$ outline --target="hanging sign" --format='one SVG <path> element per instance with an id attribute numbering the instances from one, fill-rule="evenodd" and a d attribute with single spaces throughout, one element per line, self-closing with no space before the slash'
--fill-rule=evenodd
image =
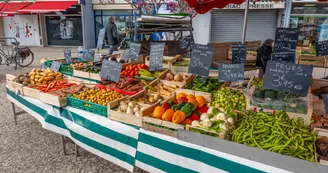
<path id="1" fill-rule="evenodd" d="M 185 36 L 181 38 L 179 42 L 180 44 L 180 48 L 185 49 L 185 48 L 189 48 L 190 46 L 194 44 L 194 40 L 192 35 L 187 35 L 189 36 Z"/>
<path id="2" fill-rule="evenodd" d="M 274 51 L 275 53 L 280 52 L 296 52 L 296 49 L 298 40 L 299 32 L 297 29 L 291 28 L 277 28 L 276 34 L 274 47 Z"/>
<path id="3" fill-rule="evenodd" d="M 246 44 L 233 44 L 232 47 L 232 63 L 235 64 L 245 64 L 246 62 L 247 51 L 247 47 Z"/>
<path id="4" fill-rule="evenodd" d="M 271 56 L 271 60 L 274 61 L 282 62 L 295 63 L 295 59 L 296 53 L 290 52 L 283 52 L 279 53 L 272 53 Z"/>
<path id="5" fill-rule="evenodd" d="M 312 76 L 313 66 L 300 65 L 291 63 L 280 62 L 272 61 L 268 61 L 268 62 L 265 75 L 264 74 L 263 88 L 274 89 L 272 90 L 282 91 L 287 95 L 291 93 L 295 94 L 299 94 L 305 96 L 307 96 L 310 83 L 310 80 Z"/>
<path id="6" fill-rule="evenodd" d="M 149 70 L 151 71 L 155 71 L 162 70 L 163 68 L 163 57 L 164 53 L 165 43 L 153 43 L 155 42 L 151 43 L 150 51 L 150 55 Z"/>
<path id="7" fill-rule="evenodd" d="M 105 29 L 107 28 L 102 28 L 99 32 L 97 43 L 97 47 L 98 49 L 102 49 L 103 48 L 103 44 L 105 36 Z"/>
<path id="8" fill-rule="evenodd" d="M 100 73 L 100 77 L 107 79 L 111 81 L 118 82 L 120 78 L 120 74 L 122 69 L 122 63 L 120 63 L 116 61 L 110 61 L 106 59 L 102 61 L 102 64 Z"/>
<path id="9" fill-rule="evenodd" d="M 322 97 L 324 104 L 326 114 L 328 114 L 328 94 L 323 94 Z"/>
<path id="10" fill-rule="evenodd" d="M 67 48 L 65 48 L 64 51 L 64 56 L 67 64 L 68 63 L 71 61 L 71 50 Z"/>
<path id="11" fill-rule="evenodd" d="M 191 60 L 189 66 L 188 73 L 198 76 L 206 77 L 206 79 L 209 75 L 210 68 L 211 66 L 212 60 L 214 53 L 214 47 L 205 45 L 195 44 L 194 44 L 192 52 L 192 55 Z"/>
<path id="12" fill-rule="evenodd" d="M 219 75 L 218 78 L 220 82 L 237 82 L 244 81 L 244 64 L 219 64 L 218 71 Z"/>
<path id="13" fill-rule="evenodd" d="M 53 61 L 50 68 L 55 71 L 58 72 L 60 68 L 61 64 L 61 62 L 57 61 Z"/>
<path id="14" fill-rule="evenodd" d="M 84 50 L 83 52 L 82 61 L 85 61 L 90 62 L 94 61 L 94 59 L 95 51 L 93 50 Z"/>
<path id="15" fill-rule="evenodd" d="M 328 56 L 328 41 L 320 41 L 322 42 L 317 42 L 316 49 L 316 56 Z"/>

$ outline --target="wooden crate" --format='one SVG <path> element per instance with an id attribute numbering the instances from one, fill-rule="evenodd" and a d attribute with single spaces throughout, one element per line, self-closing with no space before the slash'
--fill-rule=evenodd
<path id="1" fill-rule="evenodd" d="M 133 100 L 143 96 L 152 96 L 156 95 L 153 93 L 149 93 L 145 91 L 147 90 L 143 90 L 130 97 L 129 98 L 130 101 L 134 101 Z M 160 102 L 160 100 L 156 102 L 159 102 L 160 105 L 161 103 L 161 105 L 169 101 L 170 100 L 174 100 L 174 95 L 170 96 L 160 96 L 162 100 Z M 137 103 L 143 106 L 147 106 L 148 105 L 150 106 L 155 104 L 155 103 L 150 105 L 151 104 L 144 104 L 139 102 Z"/>
<path id="2" fill-rule="evenodd" d="M 101 81 L 101 79 L 100 74 L 94 73 L 89 73 L 90 79 L 94 80 Z"/>
<path id="3" fill-rule="evenodd" d="M 318 111 L 322 113 L 326 113 L 325 112 L 324 104 L 322 99 L 319 99 L 319 97 L 314 95 L 313 96 L 313 109 L 314 111 Z M 313 79 L 313 81 L 311 85 L 311 88 L 312 92 L 317 89 L 321 88 L 322 87 L 327 87 L 328 85 L 328 80 L 324 79 Z"/>
<path id="4" fill-rule="evenodd" d="M 167 70 L 162 73 L 161 74 L 158 78 L 160 81 L 162 83 L 169 86 L 178 86 L 178 88 L 182 88 L 188 83 L 192 80 L 192 75 L 188 75 L 187 80 L 185 81 L 179 82 L 175 81 L 171 81 L 165 80 L 166 75 L 169 73 L 175 74 L 179 74 L 180 73 L 175 73 L 168 69 L 169 70 Z M 187 74 L 180 74 L 182 76 Z"/>
<path id="5" fill-rule="evenodd" d="M 317 150 L 316 143 L 314 147 L 315 160 L 319 163 L 323 165 L 324 165 L 328 166 L 328 157 L 320 156 L 317 152 Z M 328 130 L 324 129 L 322 129 L 326 131 L 324 131 L 323 132 L 321 128 L 314 128 L 314 132 L 319 136 L 324 136 L 328 137 Z"/>
<path id="6" fill-rule="evenodd" d="M 186 125 L 185 130 L 189 131 L 194 132 L 193 130 L 201 131 L 200 134 L 205 134 L 205 132 L 207 136 L 209 132 L 211 135 L 208 136 L 210 136 L 217 137 L 221 139 L 225 138 L 223 137 L 225 136 L 221 134 L 213 131 L 209 131 L 209 130 L 198 127 L 194 127 L 190 125 Z"/>
<path id="7" fill-rule="evenodd" d="M 18 93 L 18 91 L 21 95 L 25 94 L 23 92 L 23 85 L 19 83 L 15 83 L 17 82 L 7 80 L 7 85 L 9 90 L 16 93 L 17 95 Z"/>
<path id="8" fill-rule="evenodd" d="M 159 84 L 157 83 L 161 83 L 162 84 L 160 80 L 158 79 L 157 79 L 150 83 L 151 86 L 155 86 Z M 148 92 L 151 94 L 157 93 L 161 95 L 163 95 L 159 92 L 162 90 L 158 90 L 157 92 L 149 92 L 149 91 L 148 86 L 147 88 L 145 85 L 144 90 L 146 90 L 146 92 Z M 174 95 L 174 92 L 172 91 L 170 96 L 166 95 L 168 97 L 169 97 Z M 176 89 L 178 89 L 177 87 Z"/>
<path id="9" fill-rule="evenodd" d="M 76 68 L 74 68 L 73 72 L 73 76 L 80 77 L 88 79 L 90 79 L 90 73 L 89 72 L 85 72 Z"/>
<path id="10" fill-rule="evenodd" d="M 147 116 L 143 117 L 143 121 L 142 128 L 146 130 L 162 134 L 174 137 L 178 137 L 177 136 L 178 129 L 184 129 L 184 126 L 179 124 L 175 124 L 171 122 L 165 121 L 158 119 L 157 119 L 150 117 L 145 117 Z"/>
<path id="11" fill-rule="evenodd" d="M 176 73 L 183 72 L 188 73 L 189 66 L 175 66 L 174 64 L 178 58 L 175 59 L 170 62 L 170 68 L 172 71 L 172 72 Z M 185 61 L 190 61 L 190 58 L 181 58 Z"/>
<path id="12" fill-rule="evenodd" d="M 54 95 L 50 93 L 43 93 L 43 91 L 40 95 L 40 101 L 44 102 L 45 103 L 59 107 L 63 107 L 67 105 L 67 101 L 66 97 L 61 97 Z"/>
<path id="13" fill-rule="evenodd" d="M 167 63 L 163 63 L 163 68 L 168 69 L 172 68 L 171 67 L 172 62 L 171 64 L 171 62 L 180 57 L 180 55 L 176 55 L 175 57 L 167 56 L 163 56 L 163 60 L 169 61 Z M 150 60 L 150 56 L 147 56 L 145 59 L 145 63 L 148 67 L 149 66 Z"/>
<path id="14" fill-rule="evenodd" d="M 322 57 L 310 56 L 301 55 L 299 58 L 298 64 L 306 65 L 310 65 L 318 67 L 324 67 L 325 65 L 325 60 L 323 56 Z"/>
<path id="15" fill-rule="evenodd" d="M 23 86 L 23 95 L 26 96 L 40 100 L 40 97 L 41 91 L 36 89 L 25 86 Z"/>

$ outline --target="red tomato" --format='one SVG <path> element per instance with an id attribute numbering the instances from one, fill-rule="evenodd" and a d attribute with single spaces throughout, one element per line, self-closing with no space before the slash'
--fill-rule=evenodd
<path id="1" fill-rule="evenodd" d="M 139 75 L 139 71 L 137 71 L 136 70 L 135 75 Z"/>
<path id="2" fill-rule="evenodd" d="M 132 72 L 131 71 L 130 76 L 134 76 L 134 72 Z"/>

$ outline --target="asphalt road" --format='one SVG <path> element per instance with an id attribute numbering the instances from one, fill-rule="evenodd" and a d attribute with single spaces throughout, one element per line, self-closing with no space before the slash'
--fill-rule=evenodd
<path id="1" fill-rule="evenodd" d="M 62 48 L 34 48 L 35 58 L 34 62 L 30 67 L 14 70 L 12 66 L 0 66 L 0 125 L 0 173 L 124 173 L 128 171 L 108 161 L 90 153 L 80 148 L 80 156 L 75 158 L 73 144 L 68 144 L 67 147 L 69 155 L 65 156 L 63 154 L 61 142 L 61 135 L 47 130 L 43 129 L 37 119 L 34 118 L 28 114 L 23 114 L 18 117 L 18 125 L 14 125 L 12 110 L 10 102 L 7 100 L 5 92 L 5 73 L 18 74 L 27 72 L 34 68 L 40 68 L 40 59 L 47 57 L 59 57 L 63 55 Z M 140 173 L 145 172 L 136 168 L 134 172 Z M 77 52 L 73 50 L 73 54 Z"/>

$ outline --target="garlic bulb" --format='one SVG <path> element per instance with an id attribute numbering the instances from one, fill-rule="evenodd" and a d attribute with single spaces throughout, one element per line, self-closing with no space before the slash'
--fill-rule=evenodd
<path id="1" fill-rule="evenodd" d="M 234 124 L 234 119 L 232 117 L 228 117 L 230 118 L 227 118 L 227 122 L 232 125 Z"/>
<path id="2" fill-rule="evenodd" d="M 200 125 L 199 121 L 195 120 L 193 122 L 192 120 L 191 126 L 194 127 L 200 126 Z"/>
<path id="3" fill-rule="evenodd" d="M 226 115 L 224 113 L 220 113 L 216 116 L 217 118 L 217 120 L 226 120 Z"/>
<path id="4" fill-rule="evenodd" d="M 209 118 L 209 115 L 207 113 L 203 113 L 200 118 L 201 121 L 205 121 L 204 120 Z"/>

